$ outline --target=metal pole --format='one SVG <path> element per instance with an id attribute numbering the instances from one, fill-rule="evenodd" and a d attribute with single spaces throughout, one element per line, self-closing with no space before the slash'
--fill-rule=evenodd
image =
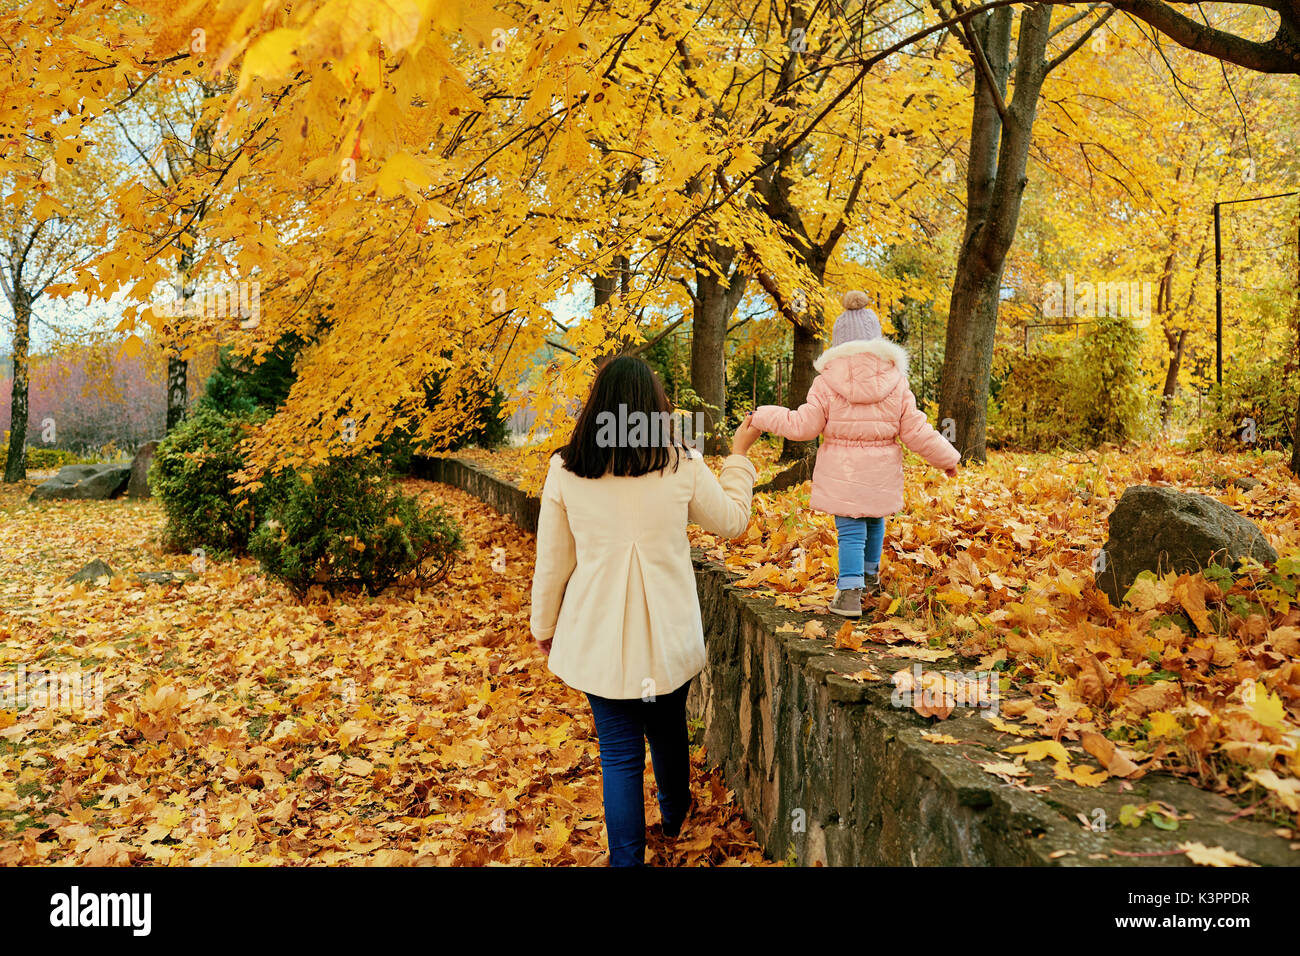
<path id="1" fill-rule="evenodd" d="M 1022 442 L 1027 442 L 1028 422 L 1028 398 L 1026 393 L 1022 406 Z M 1026 359 L 1029 354 L 1029 323 L 1025 323 L 1023 330 L 1024 344 L 1023 348 Z"/>
<path id="2" fill-rule="evenodd" d="M 1221 244 L 1221 218 L 1220 209 L 1221 205 L 1261 201 L 1296 196 L 1300 191 L 1289 192 L 1215 202 L 1213 206 L 1215 241 L 1215 281 L 1216 303 L 1216 383 L 1221 389 L 1222 381 L 1222 267 Z"/>
<path id="3" fill-rule="evenodd" d="M 1215 202 L 1213 207 L 1214 221 L 1215 255 L 1216 334 L 1216 383 L 1221 389 L 1222 381 L 1222 333 L 1223 325 L 1222 302 L 1221 222 L 1220 202 Z"/>

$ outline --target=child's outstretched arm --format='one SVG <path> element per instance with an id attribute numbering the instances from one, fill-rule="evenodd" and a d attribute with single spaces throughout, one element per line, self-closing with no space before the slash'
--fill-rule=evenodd
<path id="1" fill-rule="evenodd" d="M 764 432 L 774 433 L 792 441 L 807 441 L 819 436 L 826 425 L 828 404 L 826 388 L 819 376 L 810 388 L 806 401 L 796 410 L 790 410 L 781 406 L 771 405 L 760 406 L 753 412 L 751 424 Z"/>
<path id="2" fill-rule="evenodd" d="M 960 452 L 941 434 L 930 425 L 924 413 L 918 408 L 914 394 L 908 388 L 903 412 L 901 416 L 899 436 L 905 446 L 922 457 L 932 466 L 950 472 L 957 466 L 961 458 Z"/>

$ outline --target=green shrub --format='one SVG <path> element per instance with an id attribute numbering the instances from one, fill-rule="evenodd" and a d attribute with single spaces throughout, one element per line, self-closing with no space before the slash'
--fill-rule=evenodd
<path id="1" fill-rule="evenodd" d="M 1007 373 L 992 397 L 989 419 L 989 437 L 992 444 L 1035 450 L 1045 450 L 1059 447 L 1063 442 L 1075 444 L 1081 440 L 1074 422 L 1062 422 L 1061 412 L 1064 406 L 1067 357 L 1059 352 L 1043 352 L 1011 358 Z"/>
<path id="2" fill-rule="evenodd" d="M 249 543 L 249 550 L 260 562 L 265 572 L 283 582 L 300 598 L 315 583 L 333 591 L 359 588 L 373 594 L 404 578 L 418 586 L 429 586 L 445 576 L 463 545 L 459 528 L 440 507 L 427 507 L 394 487 L 389 473 L 376 457 L 336 460 L 309 473 L 287 473 L 272 478 L 266 483 L 264 517 Z"/>
<path id="3" fill-rule="evenodd" d="M 252 358 L 237 355 L 227 346 L 221 349 L 217 365 L 206 381 L 199 405 L 227 414 L 249 414 L 259 409 L 273 410 L 284 402 L 296 378 L 295 362 L 305 343 L 298 335 L 290 334 L 280 339 L 258 364 Z"/>
<path id="4" fill-rule="evenodd" d="M 1190 437 L 1193 444 L 1199 447 L 1231 448 L 1237 450 L 1278 450 L 1291 448 L 1296 412 L 1296 376 L 1289 358 L 1262 359 L 1256 364 L 1241 362 L 1226 367 L 1222 389 L 1212 385 L 1202 404 L 1204 413 Z"/>
<path id="5" fill-rule="evenodd" d="M 68 449 L 38 447 L 26 449 L 26 468 L 30 470 L 49 470 L 58 469 L 68 465 L 87 464 L 97 463 L 97 459 L 88 458 Z"/>
<path id="6" fill-rule="evenodd" d="M 686 404 L 681 398 L 682 389 L 690 390 L 690 348 L 686 337 L 670 334 L 661 337 L 652 345 L 645 349 L 641 356 L 652 368 L 658 376 L 670 400 L 685 408 Z M 656 333 L 650 333 L 649 337 L 653 339 Z"/>
<path id="7" fill-rule="evenodd" d="M 1028 356 L 1004 353 L 997 364 L 1006 366 L 1005 376 L 994 382 L 989 419 L 991 444 L 1044 451 L 1061 446 L 1084 448 L 1107 442 L 1121 443 L 1139 440 L 1150 434 L 1154 424 L 1152 398 L 1143 385 L 1140 363 L 1141 332 L 1125 318 L 1103 317 L 1086 326 L 1082 337 L 1049 347 Z"/>
<path id="8" fill-rule="evenodd" d="M 220 555 L 244 551 L 255 522 L 255 500 L 246 492 L 238 490 L 232 476 L 245 465 L 238 446 L 254 425 L 266 418 L 265 413 L 227 414 L 202 406 L 165 436 L 155 453 L 148 480 L 166 515 L 165 539 L 171 547 L 186 551 L 201 547 Z"/>
<path id="9" fill-rule="evenodd" d="M 454 402 L 457 408 L 465 410 L 463 426 L 452 438 L 449 448 L 455 450 L 471 446 L 492 450 L 505 443 L 508 435 L 508 425 L 504 415 L 505 395 L 500 387 L 472 377 L 469 383 L 460 385 L 453 396 L 447 394 L 447 384 L 442 376 L 433 375 L 425 385 L 426 409 L 431 412 L 447 401 Z"/>
<path id="10" fill-rule="evenodd" d="M 425 398 L 422 407 L 415 411 L 415 417 L 433 414 L 444 401 L 454 401 L 459 412 L 453 428 L 445 429 L 428 441 L 417 442 L 414 437 L 416 423 L 396 426 L 373 448 L 373 453 L 395 473 L 408 473 L 413 455 L 455 451 L 471 446 L 491 450 L 506 444 L 509 428 L 505 412 L 505 395 L 502 389 L 485 382 L 472 382 L 457 388 L 454 398 L 444 396 L 445 385 L 442 377 L 433 375 L 424 384 Z"/>

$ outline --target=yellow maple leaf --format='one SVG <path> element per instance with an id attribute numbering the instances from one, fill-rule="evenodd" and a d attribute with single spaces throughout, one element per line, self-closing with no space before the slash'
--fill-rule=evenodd
<path id="1" fill-rule="evenodd" d="M 922 731 L 920 736 L 926 741 L 937 744 L 944 744 L 950 745 L 962 743 L 959 739 L 947 734 Z"/>
<path id="2" fill-rule="evenodd" d="M 1069 754 L 1061 743 L 1054 740 L 1038 740 L 1008 748 L 1004 752 L 1016 754 L 1024 754 L 1024 759 L 1031 762 L 1044 760 L 1049 757 L 1059 763 L 1069 764 Z"/>
<path id="3" fill-rule="evenodd" d="M 1300 780 L 1293 778 L 1281 779 L 1271 768 L 1249 772 L 1247 777 L 1269 790 L 1290 810 L 1294 812 L 1300 812 Z"/>
<path id="4" fill-rule="evenodd" d="M 1055 775 L 1057 779 L 1068 780 L 1081 786 L 1094 787 L 1099 786 L 1110 777 L 1106 772 L 1086 765 L 1079 765 L 1071 767 L 1059 762 L 1055 769 Z"/>
<path id="5" fill-rule="evenodd" d="M 1058 589 L 1062 594 L 1066 594 L 1075 598 L 1082 598 L 1082 591 L 1083 581 L 1064 569 L 1060 569 L 1057 576 L 1057 585 Z"/>
<path id="6" fill-rule="evenodd" d="M 1194 623 L 1199 633 L 1213 633 L 1213 628 L 1209 619 L 1205 603 L 1205 596 L 1207 584 L 1204 578 L 1199 576 L 1187 576 L 1174 585 L 1173 593 Z"/>
<path id="7" fill-rule="evenodd" d="M 1171 736 L 1180 730 L 1180 725 L 1176 717 L 1165 711 L 1154 711 L 1149 714 L 1150 724 L 1149 737 L 1164 737 Z"/>
<path id="8" fill-rule="evenodd" d="M 401 151 L 392 156 L 386 161 L 377 178 L 377 184 L 382 198 L 389 198 L 402 194 L 407 188 L 408 182 L 416 187 L 426 186 L 433 182 L 428 170 L 421 161 L 406 151 Z"/>
<path id="9" fill-rule="evenodd" d="M 1284 728 L 1287 724 L 1287 714 L 1285 706 L 1279 696 L 1275 693 L 1264 690 L 1256 693 L 1254 702 L 1250 708 L 1251 716 L 1263 726 L 1276 728 Z"/>
<path id="10" fill-rule="evenodd" d="M 870 680 L 881 680 L 884 678 L 872 668 L 868 668 L 844 675 L 845 679 L 860 683 Z"/>
<path id="11" fill-rule="evenodd" d="M 979 764 L 980 768 L 993 775 L 1005 777 L 1021 777 L 1029 775 L 1029 771 L 1021 765 L 1011 762 L 998 762 L 994 761 Z"/>
<path id="12" fill-rule="evenodd" d="M 244 88 L 254 77 L 277 78 L 289 75 L 298 60 L 293 51 L 301 40 L 301 31 L 290 28 L 278 28 L 263 34 L 252 44 L 245 55 L 239 85 Z"/>
<path id="13" fill-rule="evenodd" d="M 999 732 L 1012 734 L 1020 737 L 1028 737 L 1033 735 L 1033 732 L 1025 728 L 1002 720 L 997 717 L 986 713 L 985 720 L 993 726 L 993 728 Z"/>
<path id="14" fill-rule="evenodd" d="M 1124 602 L 1137 611 L 1148 611 L 1170 600 L 1172 596 L 1172 586 L 1167 578 L 1157 578 L 1153 572 L 1145 571 L 1140 573 L 1124 597 Z"/>

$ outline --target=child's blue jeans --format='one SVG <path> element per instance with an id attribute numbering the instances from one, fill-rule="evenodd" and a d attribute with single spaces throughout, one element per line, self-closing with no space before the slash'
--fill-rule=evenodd
<path id="1" fill-rule="evenodd" d="M 884 517 L 849 517 L 835 516 L 838 539 L 839 567 L 838 588 L 844 590 L 865 587 L 865 573 L 878 574 L 882 555 L 885 523 Z"/>
<path id="2" fill-rule="evenodd" d="M 599 742 L 606 827 L 608 835 L 610 866 L 643 866 L 646 842 L 643 793 L 645 743 L 648 739 L 665 831 L 673 834 L 686 817 L 690 802 L 690 766 L 686 706 L 689 682 L 670 693 L 651 700 L 633 699 L 611 699 L 587 694 L 593 713 Z"/>

